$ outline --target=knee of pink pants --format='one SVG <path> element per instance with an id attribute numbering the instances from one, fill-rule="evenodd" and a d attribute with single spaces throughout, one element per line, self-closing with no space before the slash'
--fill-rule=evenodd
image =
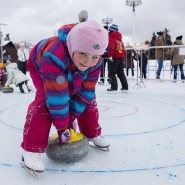
<path id="1" fill-rule="evenodd" d="M 97 104 L 95 98 L 86 108 L 84 112 L 82 114 L 78 119 L 78 122 L 79 128 L 82 134 L 83 134 L 88 138 L 93 138 L 98 136 L 101 135 L 101 126 L 100 126 L 98 121 L 99 119 L 99 114 Z"/>

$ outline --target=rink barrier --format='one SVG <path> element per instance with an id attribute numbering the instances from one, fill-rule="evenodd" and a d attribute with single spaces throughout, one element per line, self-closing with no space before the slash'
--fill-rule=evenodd
<path id="1" fill-rule="evenodd" d="M 185 56 L 185 45 L 179 45 L 161 46 L 152 46 L 140 45 L 142 46 L 138 46 L 127 48 L 125 48 L 126 51 L 134 49 L 136 52 L 136 58 L 138 59 L 139 54 L 143 52 L 148 52 L 148 56 L 147 75 L 147 80 L 156 80 L 160 81 L 157 79 L 156 78 L 156 72 L 158 67 L 158 63 L 156 59 L 151 59 L 151 49 L 163 48 L 163 58 L 164 56 L 163 67 L 161 73 L 161 78 L 160 80 L 167 81 L 172 81 L 173 79 L 173 72 L 172 70 L 173 68 L 171 64 L 171 59 L 170 55 L 168 55 L 169 59 L 167 60 L 164 55 L 165 51 L 165 49 L 178 48 L 182 48 Z M 129 73 L 130 73 L 127 77 L 128 80 L 131 79 L 137 80 L 137 85 L 140 81 L 141 84 L 144 79 L 142 79 L 142 71 L 139 67 L 139 61 L 134 60 L 134 77 L 131 76 L 131 68 L 130 70 L 129 68 Z M 107 76 L 108 71 L 108 67 L 107 65 L 105 69 L 103 68 L 103 70 L 105 74 L 104 80 L 108 79 L 108 74 Z M 127 61 L 128 60 L 127 57 L 123 60 L 125 61 L 125 66 L 124 71 L 126 76 Z M 177 75 L 177 81 L 180 80 L 180 72 L 178 68 Z M 141 63 L 141 68 L 142 70 L 142 61 Z M 185 70 L 184 67 L 183 65 L 183 70 Z M 104 66 L 104 62 L 102 66 L 102 67 Z"/>

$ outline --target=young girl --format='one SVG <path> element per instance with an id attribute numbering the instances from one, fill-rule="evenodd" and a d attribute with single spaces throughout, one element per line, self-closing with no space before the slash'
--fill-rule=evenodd
<path id="1" fill-rule="evenodd" d="M 83 134 L 96 145 L 105 148 L 110 146 L 101 135 L 101 128 L 98 122 L 99 114 L 95 97 L 95 86 L 97 82 L 102 65 L 101 56 L 104 52 L 108 44 L 108 32 L 100 25 L 93 21 L 87 21 L 76 25 L 74 24 L 67 25 L 59 29 L 59 35 L 39 42 L 32 50 L 28 61 L 27 66 L 36 89 L 36 93 L 35 100 L 29 105 L 24 130 L 22 148 L 24 149 L 22 158 L 26 167 L 33 170 L 42 172 L 44 169 L 44 165 L 42 159 L 42 152 L 43 154 L 48 144 L 48 140 L 51 124 L 55 126 L 58 132 L 59 142 L 64 143 L 70 139 L 70 135 L 69 128 L 72 127 L 74 120 L 77 118 L 79 128 L 82 134 Z"/>

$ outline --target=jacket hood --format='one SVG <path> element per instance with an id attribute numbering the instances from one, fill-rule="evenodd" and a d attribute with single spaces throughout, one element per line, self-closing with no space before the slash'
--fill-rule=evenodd
<path id="1" fill-rule="evenodd" d="M 110 32 L 110 37 L 111 37 L 117 40 L 121 41 L 122 40 L 122 36 L 120 32 L 116 31 L 111 33 Z"/>
<path id="2" fill-rule="evenodd" d="M 67 24 L 69 25 L 65 25 L 61 27 L 58 31 L 58 36 L 61 41 L 66 44 L 67 36 L 70 31 L 76 24 Z"/>
<path id="3" fill-rule="evenodd" d="M 63 46 L 67 53 L 67 43 L 66 45 L 67 36 L 70 31 L 75 25 L 76 24 L 68 24 L 70 25 L 65 25 L 60 28 L 59 28 L 58 32 L 58 36 L 51 37 L 47 39 L 45 39 L 41 41 L 36 45 L 34 49 L 33 49 L 35 53 L 31 56 L 33 57 L 32 60 L 38 62 L 36 63 L 40 63 L 42 62 L 42 58 L 47 55 L 50 57 L 54 57 L 54 55 L 59 58 L 61 57 L 61 53 L 59 51 L 59 45 L 61 49 L 61 47 L 59 43 L 61 42 Z M 63 65 L 60 67 L 64 68 L 67 67 L 60 63 L 57 65 Z M 55 61 L 54 58 L 53 61 Z M 40 66 L 39 69 L 40 71 Z"/>

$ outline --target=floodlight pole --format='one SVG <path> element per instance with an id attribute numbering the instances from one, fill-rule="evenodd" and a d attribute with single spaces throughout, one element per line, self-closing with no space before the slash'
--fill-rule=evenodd
<path id="1" fill-rule="evenodd" d="M 133 17 L 133 45 L 137 44 L 135 42 L 135 10 L 136 6 L 138 6 L 142 4 L 142 1 L 140 0 L 126 0 L 126 5 L 132 7 Z"/>
<path id="2" fill-rule="evenodd" d="M 112 20 L 114 19 L 110 18 L 106 17 L 108 18 L 103 18 L 102 21 L 102 23 L 106 25 L 107 27 L 107 32 L 109 29 L 109 24 L 110 24 L 114 21 Z M 104 76 L 100 78 L 100 80 L 105 79 L 105 75 L 104 77 L 105 73 L 105 66 L 104 62 L 105 62 L 103 59 L 103 64 L 102 71 L 104 75 L 102 75 Z M 107 64 L 109 70 L 109 64 L 108 55 L 107 57 Z M 109 77 L 108 76 L 108 78 L 109 78 Z"/>
<path id="3" fill-rule="evenodd" d="M 102 19 L 102 23 L 106 25 L 108 28 L 109 24 L 110 24 L 114 21 L 113 20 L 112 18 L 107 18 L 109 17 Z"/>
<path id="4" fill-rule="evenodd" d="M 1 60 L 3 63 L 3 50 L 2 41 L 3 35 L 2 31 L 1 26 L 6 26 L 7 24 L 0 23 L 0 42 L 1 46 L 0 44 L 1 48 Z"/>

